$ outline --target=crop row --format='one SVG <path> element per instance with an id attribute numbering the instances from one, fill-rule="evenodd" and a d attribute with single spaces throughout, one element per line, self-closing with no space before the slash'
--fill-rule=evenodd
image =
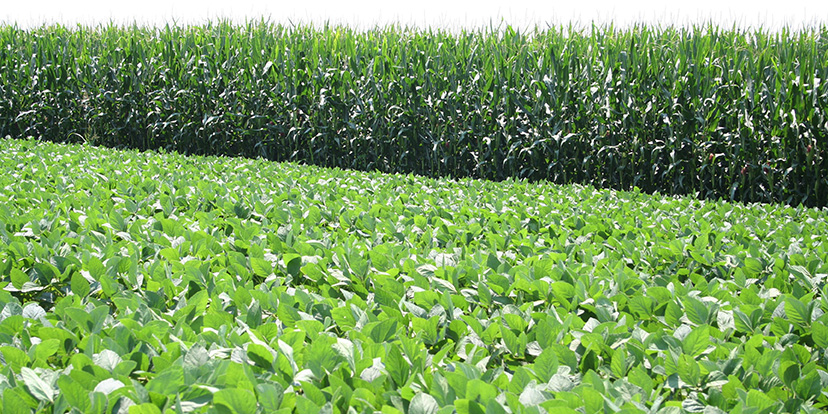
<path id="1" fill-rule="evenodd" d="M 353 172 L 240 159 L 181 156 L 2 139 L 0 146 L 0 404 L 3 413 L 316 412 L 341 413 L 542 413 L 547 412 L 722 413 L 817 412 L 828 407 L 828 305 L 825 283 L 828 266 L 826 211 L 734 204 L 508 180 L 500 183 Z"/>
<path id="2" fill-rule="evenodd" d="M 263 22 L 238 26 L 218 22 L 199 27 L 45 27 L 25 31 L 12 26 L 0 26 L 0 136 L 33 136 L 60 142 L 91 142 L 138 149 L 162 148 L 191 154 L 247 156 L 344 168 L 500 180 L 511 177 L 675 194 L 693 194 L 705 198 L 826 206 L 828 199 L 825 150 L 828 142 L 828 63 L 828 36 L 825 27 L 775 33 L 704 26 L 686 29 L 640 26 L 627 29 L 554 27 L 523 34 L 509 28 L 454 33 L 389 27 L 362 32 L 343 27 L 281 26 Z"/>

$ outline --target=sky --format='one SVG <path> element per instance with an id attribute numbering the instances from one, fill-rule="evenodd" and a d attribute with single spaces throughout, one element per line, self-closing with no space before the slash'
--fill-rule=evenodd
<path id="1" fill-rule="evenodd" d="M 778 28 L 785 26 L 799 27 L 828 22 L 828 1 L 777 0 L 773 1 L 714 0 L 656 1 L 649 0 L 629 1 L 598 0 L 494 1 L 409 0 L 363 1 L 298 0 L 290 1 L 234 0 L 0 0 L 0 22 L 13 23 L 23 28 L 53 23 L 95 25 L 102 23 L 163 25 L 168 23 L 195 24 L 222 18 L 240 22 L 264 17 L 274 22 L 321 24 L 327 22 L 367 28 L 395 23 L 416 27 L 472 28 L 504 23 L 520 28 L 573 23 L 585 25 L 612 22 L 619 26 L 641 23 L 683 25 L 709 21 L 726 26 Z"/>

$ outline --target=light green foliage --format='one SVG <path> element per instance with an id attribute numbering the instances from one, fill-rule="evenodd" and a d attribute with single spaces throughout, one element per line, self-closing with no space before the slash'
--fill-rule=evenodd
<path id="1" fill-rule="evenodd" d="M 34 137 L 61 142 L 83 142 L 141 149 L 160 148 L 199 155 L 240 155 L 342 168 L 419 174 L 432 177 L 522 178 L 669 194 L 693 194 L 705 198 L 828 206 L 828 178 L 825 153 L 828 136 L 828 27 L 773 32 L 702 26 L 687 28 L 639 26 L 621 29 L 610 26 L 557 27 L 521 32 L 507 26 L 454 33 L 438 30 L 417 30 L 394 26 L 361 31 L 345 27 L 283 26 L 260 21 L 242 25 L 214 22 L 195 27 L 45 27 L 29 30 L 0 25 L 0 136 Z"/>
<path id="2" fill-rule="evenodd" d="M 0 142 L 0 391 L 3 412 L 254 413 L 327 412 L 338 413 L 749 412 L 815 412 L 828 407 L 826 287 L 828 212 L 813 209 L 734 204 L 509 180 L 499 183 L 352 172 L 253 160 L 136 152 L 8 139 Z"/>

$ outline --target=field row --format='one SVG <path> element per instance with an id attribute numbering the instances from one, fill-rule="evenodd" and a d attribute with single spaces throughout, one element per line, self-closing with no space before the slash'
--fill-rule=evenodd
<path id="1" fill-rule="evenodd" d="M 5 139 L 0 142 L 0 389 L 3 413 L 58 412 L 89 413 L 229 412 L 442 413 L 706 412 L 719 413 L 818 412 L 826 407 L 828 328 L 826 295 L 828 213 L 811 209 L 733 204 L 509 180 L 500 183 L 353 172 L 242 159 L 179 156 Z"/>
<path id="2" fill-rule="evenodd" d="M 343 27 L 287 27 L 261 22 L 238 26 L 217 21 L 200 27 L 126 27 L 68 28 L 57 26 L 26 30 L 6 25 L 0 31 L 0 106 L 0 136 L 33 137 L 60 142 L 88 142 L 123 148 L 156 149 L 203 155 L 238 155 L 351 169 L 418 174 L 431 177 L 520 178 L 667 194 L 693 194 L 701 198 L 828 206 L 828 178 L 825 153 L 828 140 L 828 27 L 814 27 L 800 32 L 726 29 L 715 27 L 554 28 L 523 33 L 507 28 L 455 33 L 389 27 L 363 32 Z"/>

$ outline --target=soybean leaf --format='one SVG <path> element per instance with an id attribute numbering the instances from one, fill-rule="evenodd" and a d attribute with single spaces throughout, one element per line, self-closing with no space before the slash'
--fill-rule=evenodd
<path id="1" fill-rule="evenodd" d="M 682 341 L 682 349 L 684 353 L 692 357 L 697 357 L 705 350 L 706 350 L 710 343 L 710 338 L 708 332 L 708 326 L 702 325 L 692 330 Z"/>
<path id="2" fill-rule="evenodd" d="M 54 391 L 51 386 L 42 380 L 33 370 L 23 366 L 21 369 L 21 378 L 29 390 L 38 400 L 43 401 L 54 402 Z"/>
<path id="3" fill-rule="evenodd" d="M 234 388 L 228 388 L 217 391 L 213 395 L 213 403 L 219 406 L 226 408 L 230 413 L 239 414 L 253 414 L 257 412 L 257 407 L 255 395 L 249 390 Z"/>
<path id="4" fill-rule="evenodd" d="M 437 413 L 439 406 L 436 400 L 431 395 L 423 393 L 417 393 L 411 400 L 408 413 L 411 414 L 433 414 Z"/>

